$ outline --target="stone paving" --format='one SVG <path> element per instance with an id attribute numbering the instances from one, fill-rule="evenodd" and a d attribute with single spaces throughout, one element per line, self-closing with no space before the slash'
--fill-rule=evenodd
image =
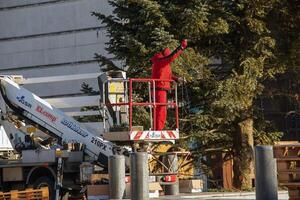
<path id="1" fill-rule="evenodd" d="M 193 200 L 197 199 L 202 200 L 246 200 L 244 199 L 251 200 L 255 200 L 255 193 L 253 192 L 233 192 L 231 193 L 227 192 L 225 193 L 207 193 L 187 194 L 183 194 L 176 196 L 163 196 L 159 198 L 151 198 L 158 200 L 158 199 L 163 200 L 178 200 L 176 199 L 185 200 Z M 288 200 L 288 195 L 287 191 L 279 191 L 278 194 L 278 200 Z"/>

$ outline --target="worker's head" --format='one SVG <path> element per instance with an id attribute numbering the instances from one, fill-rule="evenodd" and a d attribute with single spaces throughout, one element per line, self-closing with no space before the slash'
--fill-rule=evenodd
<path id="1" fill-rule="evenodd" d="M 165 48 L 163 51 L 163 56 L 169 56 L 171 54 L 171 50 L 169 48 Z"/>

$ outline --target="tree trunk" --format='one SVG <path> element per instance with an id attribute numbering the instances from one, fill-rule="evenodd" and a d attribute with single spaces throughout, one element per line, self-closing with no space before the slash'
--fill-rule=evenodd
<path id="1" fill-rule="evenodd" d="M 252 180 L 254 172 L 253 163 L 253 117 L 249 117 L 244 120 L 238 123 L 236 132 L 233 138 L 233 149 L 234 153 L 233 164 L 233 171 L 234 175 L 233 180 L 233 184 L 236 189 L 240 189 L 243 190 L 252 188 Z"/>

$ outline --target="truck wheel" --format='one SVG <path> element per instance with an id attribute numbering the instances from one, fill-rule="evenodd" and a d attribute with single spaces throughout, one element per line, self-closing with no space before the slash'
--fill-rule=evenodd
<path id="1" fill-rule="evenodd" d="M 54 189 L 55 185 L 54 181 L 49 178 L 50 177 L 44 176 L 42 177 L 41 177 L 35 180 L 33 184 L 33 188 L 38 189 L 44 187 L 48 187 L 49 193 L 49 198 L 50 200 L 54 200 L 55 196 L 54 191 L 55 191 Z"/>

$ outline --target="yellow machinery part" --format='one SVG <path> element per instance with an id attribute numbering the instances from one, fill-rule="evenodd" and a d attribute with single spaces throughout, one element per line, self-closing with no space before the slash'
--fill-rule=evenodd
<path id="1" fill-rule="evenodd" d="M 179 174 L 178 178 L 181 179 L 187 179 L 195 175 L 194 174 L 195 169 L 193 160 L 189 158 L 188 159 L 184 153 L 182 156 L 179 153 L 178 156 L 178 164 L 180 165 L 179 170 Z M 149 160 L 149 168 L 152 173 L 160 173 L 164 170 L 161 168 L 163 168 L 155 159 L 151 158 Z M 160 153 L 171 152 L 173 145 L 169 144 L 158 144 L 152 151 Z"/>
<path id="2" fill-rule="evenodd" d="M 9 192 L 0 192 L 0 199 L 11 200 L 49 200 L 49 191 L 47 187 L 44 187 L 40 189 L 35 189 L 29 188 L 23 191 L 13 190 Z"/>

